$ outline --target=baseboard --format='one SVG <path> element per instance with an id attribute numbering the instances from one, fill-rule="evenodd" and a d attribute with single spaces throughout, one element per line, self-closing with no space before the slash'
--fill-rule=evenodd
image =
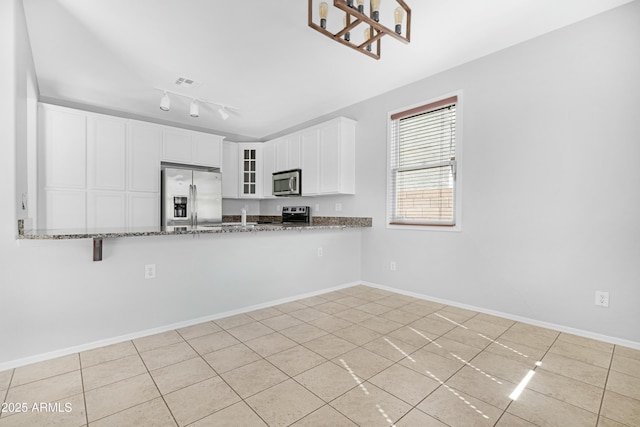
<path id="1" fill-rule="evenodd" d="M 430 296 L 387 286 L 365 281 L 361 281 L 358 283 L 368 286 L 404 295 L 435 302 L 460 308 L 471 310 L 528 324 L 571 334 L 579 336 L 635 349 L 640 351 L 640 342 L 632 341 L 569 327 L 563 325 L 551 323 L 488 309 Z"/>
<path id="2" fill-rule="evenodd" d="M 306 298 L 320 295 L 330 292 L 355 286 L 362 283 L 357 281 L 319 290 L 267 302 L 198 318 L 132 333 L 71 347 L 1 363 L 0 364 L 0 371 L 11 369 L 39 362 L 86 351 L 101 347 L 169 331 L 186 327 L 205 322 L 245 313 Z"/>

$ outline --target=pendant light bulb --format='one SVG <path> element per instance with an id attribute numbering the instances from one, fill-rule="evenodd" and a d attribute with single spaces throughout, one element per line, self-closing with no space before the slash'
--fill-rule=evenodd
<path id="1" fill-rule="evenodd" d="M 379 16 L 380 0 L 371 0 L 371 3 L 372 17 L 374 21 L 379 22 Z"/>
<path id="2" fill-rule="evenodd" d="M 161 99 L 160 105 L 160 109 L 163 111 L 169 111 L 170 109 L 170 99 L 168 93 L 165 91 Z"/>
<path id="3" fill-rule="evenodd" d="M 404 15 L 404 11 L 401 7 L 397 7 L 394 12 L 395 24 L 395 31 L 397 34 L 401 34 L 402 20 L 403 22 Z"/>
<path id="4" fill-rule="evenodd" d="M 364 0 L 357 0 L 357 8 L 359 13 L 364 13 Z"/>
<path id="5" fill-rule="evenodd" d="M 199 107 L 196 99 L 193 99 L 190 105 L 190 116 L 195 118 L 199 117 Z"/>
<path id="6" fill-rule="evenodd" d="M 321 28 L 325 29 L 326 27 L 326 23 L 328 12 L 328 4 L 325 2 L 321 2 L 319 6 L 320 22 L 320 24 Z"/>
<path id="7" fill-rule="evenodd" d="M 368 41 L 371 37 L 371 32 L 370 28 L 366 28 L 364 31 L 364 35 L 365 41 Z M 371 44 L 369 44 L 366 46 L 366 50 L 370 52 L 371 50 Z"/>
<path id="8" fill-rule="evenodd" d="M 348 30 L 344 35 L 344 40 L 346 41 L 350 41 L 350 33 Z M 347 25 L 347 14 L 345 14 L 345 16 L 343 18 L 343 24 L 346 29 Z"/>

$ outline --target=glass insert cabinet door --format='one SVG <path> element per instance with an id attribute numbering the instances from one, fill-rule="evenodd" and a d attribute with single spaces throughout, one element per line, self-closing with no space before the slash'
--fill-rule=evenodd
<path id="1" fill-rule="evenodd" d="M 256 195 L 256 149 L 243 149 L 243 169 L 242 178 L 243 176 L 242 190 L 244 195 Z"/>

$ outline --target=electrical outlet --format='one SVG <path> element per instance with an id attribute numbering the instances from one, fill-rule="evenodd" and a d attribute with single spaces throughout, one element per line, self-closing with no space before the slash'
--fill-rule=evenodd
<path id="1" fill-rule="evenodd" d="M 145 266 L 145 279 L 154 279 L 156 276 L 156 265 L 154 264 L 148 264 L 146 265 Z"/>
<path id="2" fill-rule="evenodd" d="M 391 261 L 390 264 L 390 271 L 396 271 L 396 263 L 395 261 Z"/>
<path id="3" fill-rule="evenodd" d="M 317 255 L 318 257 L 322 257 L 323 255 L 323 249 L 322 247 L 318 247 L 317 251 Z"/>
<path id="4" fill-rule="evenodd" d="M 282 209 L 281 210 L 281 205 L 277 204 L 276 206 L 276 210 L 277 212 L 281 213 Z"/>
<path id="5" fill-rule="evenodd" d="M 342 211 L 342 204 L 340 203 L 336 203 L 335 206 L 335 211 L 338 212 Z"/>
<path id="6" fill-rule="evenodd" d="M 608 307 L 609 305 L 609 294 L 608 292 L 600 291 L 596 291 L 595 296 L 595 305 L 598 306 Z"/>
<path id="7" fill-rule="evenodd" d="M 315 212 L 319 212 L 320 210 L 320 204 L 315 204 Z"/>

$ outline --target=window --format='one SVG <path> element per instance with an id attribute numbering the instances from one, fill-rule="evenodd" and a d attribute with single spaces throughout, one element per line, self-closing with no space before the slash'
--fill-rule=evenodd
<path id="1" fill-rule="evenodd" d="M 458 97 L 454 96 L 390 115 L 389 187 L 388 202 L 388 225 L 456 226 L 458 218 L 457 205 L 456 134 L 456 121 Z"/>

